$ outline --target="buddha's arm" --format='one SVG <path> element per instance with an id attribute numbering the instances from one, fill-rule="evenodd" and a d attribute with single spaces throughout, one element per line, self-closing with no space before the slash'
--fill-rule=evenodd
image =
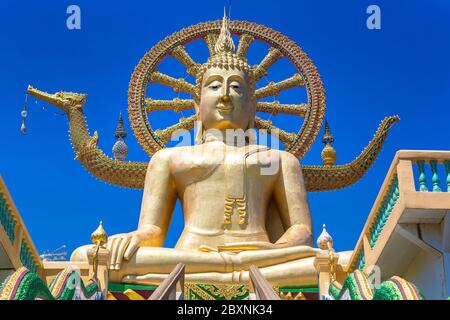
<path id="1" fill-rule="evenodd" d="M 156 235 L 150 231 L 149 237 L 142 242 L 140 246 L 162 246 L 165 240 L 176 201 L 176 188 L 170 170 L 169 161 L 170 153 L 170 149 L 164 149 L 154 154 L 150 162 L 147 171 L 143 195 L 138 231 L 145 231 L 154 227 L 158 227 L 161 231 Z"/>
<path id="2" fill-rule="evenodd" d="M 123 259 L 128 260 L 132 257 L 138 248 L 142 246 L 162 246 L 166 236 L 176 200 L 176 193 L 174 183 L 171 176 L 169 162 L 170 150 L 164 149 L 155 154 L 149 163 L 146 175 L 145 183 L 138 229 L 133 232 L 113 236 L 108 243 L 107 247 L 111 250 L 111 268 L 116 270 L 120 269 Z"/>
<path id="3" fill-rule="evenodd" d="M 175 183 L 171 174 L 169 160 L 171 149 L 164 149 L 155 153 L 148 166 L 147 173 L 145 180 L 144 193 L 142 198 L 141 213 L 139 220 L 138 230 L 144 230 L 150 226 L 158 226 L 162 231 L 156 236 L 143 242 L 141 246 L 163 247 L 162 246 L 166 237 L 176 200 L 176 192 Z"/>
<path id="4" fill-rule="evenodd" d="M 312 245 L 312 230 L 310 213 L 306 190 L 301 169 L 297 158 L 291 154 L 283 151 L 280 158 L 281 162 L 278 177 L 274 187 L 274 198 L 278 206 L 281 218 L 286 229 L 286 231 L 276 243 L 279 244 L 285 243 L 286 246 L 307 245 Z"/>

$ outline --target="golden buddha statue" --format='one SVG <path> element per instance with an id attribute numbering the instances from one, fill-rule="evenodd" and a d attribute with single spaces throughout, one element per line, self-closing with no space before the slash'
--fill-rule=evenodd
<path id="1" fill-rule="evenodd" d="M 295 279 L 306 280 L 302 273 L 308 273 L 309 282 L 316 276 L 311 258 L 307 266 L 302 259 L 315 256 L 317 250 L 312 248 L 312 224 L 301 168 L 296 157 L 285 151 L 273 150 L 247 142 L 242 145 L 236 144 L 243 139 L 230 139 L 230 129 L 237 134 L 246 132 L 254 126 L 256 108 L 254 78 L 250 67 L 245 60 L 235 54 L 234 44 L 224 18 L 222 30 L 215 46 L 215 54 L 201 67 L 196 80 L 199 96 L 195 106 L 197 117 L 201 123 L 200 144 L 194 146 L 167 148 L 156 152 L 150 162 L 146 179 L 138 229 L 134 232 L 112 236 L 106 245 L 111 251 L 111 281 L 136 280 L 140 282 L 158 282 L 180 262 L 186 264 L 187 280 L 194 278 L 204 282 L 248 282 L 247 270 L 252 264 L 260 267 L 264 275 L 272 282 L 284 278 L 294 285 Z M 185 221 L 185 227 L 174 249 L 162 248 L 167 233 L 177 197 L 181 200 Z M 286 230 L 275 242 L 271 242 L 265 223 L 273 199 Z M 87 246 L 76 250 L 71 257 L 71 261 L 85 261 Z M 261 173 L 269 158 L 273 163 L 275 173 L 266 176 Z"/>
<path id="2" fill-rule="evenodd" d="M 98 135 L 89 138 L 82 109 L 86 99 L 85 95 L 61 92 L 51 95 L 29 87 L 28 92 L 63 109 L 68 114 L 71 136 L 77 159 L 96 176 L 111 183 L 131 187 L 144 187 L 139 224 L 136 231 L 110 236 L 106 246 L 111 251 L 110 282 L 148 283 L 160 283 L 180 261 L 186 265 L 186 281 L 205 283 L 249 283 L 249 266 L 256 265 L 273 285 L 305 286 L 317 284 L 317 273 L 312 262 L 320 249 L 312 248 L 313 234 L 307 192 L 342 188 L 358 180 L 367 170 L 378 154 L 391 124 L 397 121 L 395 117 L 385 119 L 371 143 L 355 161 L 343 166 L 305 167 L 303 171 L 297 158 L 304 155 L 317 134 L 322 120 L 324 109 L 323 89 L 316 71 L 307 61 L 304 77 L 299 74 L 279 84 L 271 84 L 255 92 L 255 83 L 281 55 L 282 51 L 273 49 L 258 67 L 250 67 L 245 58 L 245 53 L 253 36 L 242 35 L 237 51 L 230 33 L 230 22 L 226 16 L 222 20 L 219 37 L 207 37 L 211 55 L 205 64 L 199 65 L 187 57 L 177 38 L 177 46 L 171 49 L 171 53 L 189 67 L 188 72 L 196 76 L 196 85 L 191 87 L 183 81 L 171 78 L 154 70 L 142 78 L 138 73 L 152 65 L 146 58 L 157 60 L 159 56 L 150 54 L 140 61 L 144 67 L 138 67 L 133 75 L 129 94 L 131 118 L 137 118 L 134 106 L 141 105 L 142 89 L 135 90 L 138 82 L 153 81 L 173 85 L 178 90 L 191 92 L 194 96 L 195 119 L 200 123 L 195 145 L 161 149 L 162 136 L 152 133 L 145 137 L 137 123 L 133 124 L 139 142 L 153 155 L 149 164 L 122 162 L 106 157 L 96 146 Z M 257 108 L 270 109 L 274 105 L 269 103 L 257 104 L 257 99 L 288 87 L 302 86 L 306 83 L 313 92 L 310 108 L 286 106 L 286 110 L 314 120 L 300 138 L 288 134 L 280 135 L 280 140 L 297 141 L 291 152 L 272 149 L 256 144 L 253 128 L 272 128 L 270 124 L 256 117 Z M 174 249 L 163 247 L 177 198 L 181 201 L 185 223 L 184 229 Z M 87 261 L 87 251 L 92 246 L 83 246 L 74 251 L 70 261 Z M 251 30 L 264 36 L 260 26 L 237 22 L 233 30 Z M 207 29 L 217 26 L 205 24 L 191 30 L 193 37 Z M 339 264 L 345 264 L 350 257 L 349 252 L 339 255 Z M 182 107 L 191 105 L 178 99 Z M 190 128 L 183 119 L 181 127 Z M 155 102 L 149 100 L 148 109 Z M 184 30 L 180 37 L 190 32 Z M 282 36 L 274 33 L 275 38 Z M 308 59 L 300 55 L 299 59 Z"/>

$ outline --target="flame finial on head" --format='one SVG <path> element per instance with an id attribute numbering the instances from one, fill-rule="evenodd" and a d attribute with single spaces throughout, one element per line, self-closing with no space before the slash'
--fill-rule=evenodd
<path id="1" fill-rule="evenodd" d="M 230 33 L 229 26 L 229 20 L 226 14 L 226 9 L 224 6 L 224 15 L 223 17 L 221 31 L 216 43 L 214 49 L 215 54 L 217 54 L 225 52 L 233 52 L 234 54 L 235 49 L 235 45 Z"/>

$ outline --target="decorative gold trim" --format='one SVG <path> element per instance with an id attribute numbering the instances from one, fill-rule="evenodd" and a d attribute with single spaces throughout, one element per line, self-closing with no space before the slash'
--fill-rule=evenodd
<path id="1" fill-rule="evenodd" d="M 279 140 L 287 146 L 288 146 L 295 140 L 296 134 L 287 132 L 274 126 L 270 120 L 265 120 L 258 117 L 256 117 L 255 120 L 255 124 L 256 128 L 261 129 L 266 129 L 268 133 L 273 135 L 275 131 L 277 131 L 278 137 Z"/>
<path id="2" fill-rule="evenodd" d="M 271 82 L 266 86 L 255 91 L 256 99 L 261 99 L 270 96 L 278 96 L 280 92 L 291 88 L 304 86 L 305 82 L 300 74 L 296 74 L 291 77 L 282 81 L 275 83 Z"/>
<path id="3" fill-rule="evenodd" d="M 44 100 L 58 107 L 67 113 L 69 121 L 71 140 L 78 160 L 93 176 L 108 183 L 124 187 L 143 189 L 148 162 L 127 162 L 114 160 L 108 157 L 97 147 L 98 137 L 97 132 L 91 137 L 88 131 L 83 111 L 83 107 L 86 100 L 86 95 L 62 92 L 55 94 L 49 94 L 30 87 L 27 92 L 31 95 Z M 302 169 L 307 192 L 334 190 L 344 188 L 358 181 L 367 171 L 376 159 L 392 125 L 398 121 L 398 116 L 384 118 L 373 138 L 360 155 L 352 162 L 344 165 L 334 166 L 303 166 Z M 257 119 L 257 125 L 261 128 L 272 128 L 269 121 L 261 122 Z M 292 135 L 287 133 L 287 140 Z"/>
<path id="4" fill-rule="evenodd" d="M 195 115 L 193 115 L 187 118 L 180 118 L 178 123 L 162 130 L 155 130 L 155 133 L 158 137 L 164 144 L 168 142 L 172 137 L 173 133 L 178 130 L 191 130 L 194 126 L 195 121 L 198 117 Z"/>
<path id="5" fill-rule="evenodd" d="M 325 110 L 325 93 L 317 70 L 304 52 L 292 41 L 280 33 L 264 26 L 253 23 L 241 21 L 229 21 L 229 29 L 232 34 L 245 35 L 240 38 L 247 42 L 252 38 L 266 43 L 273 48 L 259 66 L 260 73 L 281 56 L 287 57 L 298 70 L 298 75 L 277 84 L 260 89 L 257 93 L 259 97 L 270 95 L 295 86 L 305 86 L 308 98 L 308 106 L 301 129 L 289 143 L 287 150 L 299 158 L 303 158 L 315 139 L 320 130 Z M 214 54 L 214 46 L 222 26 L 222 20 L 211 22 L 201 23 L 182 30 L 168 37 L 153 47 L 141 60 L 133 73 L 129 87 L 129 114 L 131 126 L 139 143 L 150 156 L 160 149 L 164 147 L 164 143 L 157 137 L 151 128 L 145 110 L 145 100 L 144 96 L 147 90 L 147 79 L 159 80 L 179 90 L 191 93 L 193 89 L 191 85 L 173 78 L 161 78 L 159 74 L 154 75 L 156 68 L 166 55 L 171 53 L 175 48 L 200 38 L 205 39 L 211 54 Z M 239 50 L 243 53 L 246 44 L 242 44 Z"/>
<path id="6" fill-rule="evenodd" d="M 194 76 L 197 74 L 201 65 L 200 64 L 193 61 L 193 60 L 182 45 L 178 46 L 172 50 L 171 55 L 174 57 L 187 68 L 187 73 Z"/>
<path id="7" fill-rule="evenodd" d="M 207 45 L 210 55 L 210 56 L 214 55 L 215 51 L 215 44 L 217 41 L 219 35 L 214 33 L 209 33 L 203 38 Z"/>
<path id="8" fill-rule="evenodd" d="M 365 174 L 376 159 L 382 147 L 391 126 L 399 120 L 398 116 L 393 116 L 391 117 L 386 117 L 381 123 L 373 138 L 359 156 L 355 160 L 348 164 L 328 167 L 329 166 L 307 166 L 303 167 L 303 175 L 307 191 L 324 191 L 340 189 L 351 185 L 360 179 Z"/>
<path id="9" fill-rule="evenodd" d="M 236 53 L 239 57 L 244 58 L 246 55 L 249 48 L 251 44 L 254 40 L 254 37 L 248 34 L 243 34 L 239 36 L 239 40 L 238 47 Z"/>
<path id="10" fill-rule="evenodd" d="M 302 292 L 298 292 L 294 297 L 292 293 L 293 292 L 280 292 L 280 296 L 281 300 L 307 300 L 303 293 Z"/>
<path id="11" fill-rule="evenodd" d="M 246 223 L 246 199 L 244 198 L 231 198 L 227 197 L 225 200 L 224 213 L 224 224 L 226 225 L 230 225 L 231 223 L 231 217 L 233 213 L 233 209 L 235 203 L 236 205 L 236 209 L 239 215 L 239 225 L 242 225 Z"/>
<path id="12" fill-rule="evenodd" d="M 0 300 L 10 300 L 13 290 L 16 285 L 19 278 L 26 269 L 25 267 L 21 267 L 15 271 L 11 276 L 6 285 L 2 290 L 2 295 L 0 296 Z"/>
<path id="13" fill-rule="evenodd" d="M 145 99 L 146 109 L 148 113 L 159 110 L 172 110 L 177 113 L 184 110 L 189 110 L 194 109 L 194 100 L 188 99 L 183 99 L 175 98 L 172 100 L 156 100 L 149 98 Z"/>
<path id="14" fill-rule="evenodd" d="M 149 78 L 149 82 L 162 84 L 165 85 L 172 87 L 175 92 L 183 92 L 194 95 L 195 90 L 193 85 L 189 83 L 184 79 L 183 78 L 177 79 L 174 78 L 162 73 L 158 71 L 153 71 L 152 73 L 151 71 Z"/>
<path id="15" fill-rule="evenodd" d="M 255 66 L 254 70 L 255 78 L 256 82 L 258 80 L 267 74 L 269 68 L 277 61 L 281 58 L 283 57 L 283 55 L 281 51 L 275 48 L 270 48 L 268 53 L 260 63 L 259 65 Z"/>
<path id="16" fill-rule="evenodd" d="M 225 300 L 230 300 L 237 297 L 241 297 L 248 294 L 249 289 L 248 285 L 236 284 L 203 284 L 189 283 L 185 283 L 184 287 L 185 291 L 185 298 L 193 297 L 193 294 L 200 296 L 204 300 L 216 300 L 216 297 L 222 298 Z M 246 296 L 245 300 L 249 300 Z"/>
<path id="17" fill-rule="evenodd" d="M 296 115 L 302 118 L 306 116 L 308 109 L 308 105 L 303 103 L 304 104 L 282 104 L 278 101 L 271 102 L 257 102 L 256 111 L 268 113 L 275 116 L 281 113 L 287 114 Z"/>

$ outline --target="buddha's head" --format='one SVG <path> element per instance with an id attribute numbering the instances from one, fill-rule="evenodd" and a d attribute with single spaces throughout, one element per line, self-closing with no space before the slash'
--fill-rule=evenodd
<path id="1" fill-rule="evenodd" d="M 226 15 L 223 20 L 221 32 L 214 49 L 215 53 L 210 57 L 206 63 L 202 65 L 196 77 L 196 88 L 195 107 L 199 122 L 201 120 L 202 130 L 216 129 L 220 130 L 233 129 L 241 129 L 245 131 L 254 127 L 256 107 L 255 92 L 255 83 L 252 69 L 248 64 L 245 58 L 235 54 L 235 47 L 228 28 L 228 21 Z"/>

